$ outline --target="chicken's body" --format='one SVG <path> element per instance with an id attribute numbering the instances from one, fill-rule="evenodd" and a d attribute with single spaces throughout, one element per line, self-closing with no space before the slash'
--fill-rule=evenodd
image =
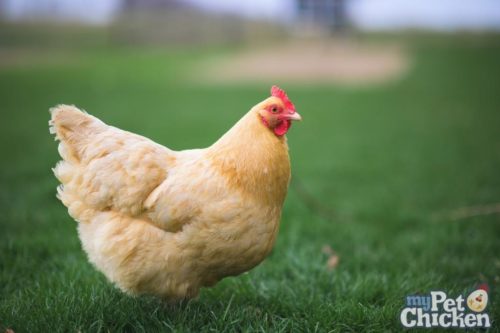
<path id="1" fill-rule="evenodd" d="M 59 151 L 63 159 L 54 170 L 62 185 L 59 190 L 59 196 L 73 218 L 78 221 L 79 236 L 91 262 L 123 290 L 134 294 L 147 293 L 170 299 L 189 298 L 197 295 L 200 287 L 213 285 L 223 277 L 237 275 L 252 268 L 263 260 L 270 251 L 275 241 L 290 177 L 290 166 L 285 136 L 278 136 L 264 126 L 256 109 L 260 104 L 249 112 L 228 132 L 209 148 L 175 152 L 145 138 L 110 126 L 72 106 L 60 106 L 52 109 L 52 130 L 60 141 Z"/>

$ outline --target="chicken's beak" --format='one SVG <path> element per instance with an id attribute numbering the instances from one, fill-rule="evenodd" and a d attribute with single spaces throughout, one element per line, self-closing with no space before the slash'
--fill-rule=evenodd
<path id="1" fill-rule="evenodd" d="M 302 119 L 302 118 L 299 113 L 295 112 L 290 114 L 289 114 L 284 117 L 289 120 L 301 121 Z"/>

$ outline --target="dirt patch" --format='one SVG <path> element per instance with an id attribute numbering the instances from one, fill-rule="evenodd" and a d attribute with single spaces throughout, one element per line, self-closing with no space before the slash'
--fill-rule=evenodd
<path id="1" fill-rule="evenodd" d="M 335 83 L 346 84 L 377 83 L 401 77 L 409 69 L 409 58 L 402 48 L 396 45 L 380 45 L 366 44 L 343 40 L 332 40 L 320 42 L 297 42 L 286 45 L 247 51 L 209 60 L 202 63 L 197 75 L 198 79 L 202 78 L 211 83 L 240 82 L 257 82 L 280 81 L 307 83 Z"/>

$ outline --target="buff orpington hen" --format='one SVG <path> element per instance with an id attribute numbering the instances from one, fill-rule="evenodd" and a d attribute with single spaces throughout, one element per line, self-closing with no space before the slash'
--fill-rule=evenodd
<path id="1" fill-rule="evenodd" d="M 255 267 L 270 253 L 276 238 L 291 173 L 286 134 L 294 120 L 302 120 L 284 91 L 273 85 L 270 97 L 255 106 L 212 146 L 204 149 L 173 151 L 144 137 L 110 126 L 73 106 L 60 105 L 51 109 L 50 130 L 60 142 L 58 148 L 62 159 L 53 170 L 61 184 L 58 188 L 58 197 L 68 209 L 69 214 L 78 222 L 78 232 L 83 247 L 91 263 L 122 290 L 131 294 L 151 294 L 170 300 L 176 300 L 196 297 L 201 287 L 212 286 L 224 277 L 238 275 Z"/>

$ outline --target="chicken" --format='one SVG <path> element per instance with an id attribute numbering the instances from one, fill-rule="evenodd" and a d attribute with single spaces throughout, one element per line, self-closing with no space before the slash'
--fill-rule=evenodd
<path id="1" fill-rule="evenodd" d="M 58 197 L 68 209 L 69 215 L 77 221 L 79 237 L 90 262 L 123 291 L 132 294 L 150 294 L 171 300 L 191 298 L 197 295 L 201 287 L 212 286 L 224 277 L 238 275 L 258 265 L 270 252 L 277 236 L 283 204 L 286 196 L 291 173 L 286 134 L 293 120 L 302 120 L 284 91 L 273 85 L 270 97 L 255 106 L 212 146 L 204 149 L 173 151 L 144 137 L 112 127 L 73 106 L 61 105 L 51 109 L 50 131 L 60 141 L 58 149 L 62 159 L 53 170 L 61 184 L 58 188 Z"/>

